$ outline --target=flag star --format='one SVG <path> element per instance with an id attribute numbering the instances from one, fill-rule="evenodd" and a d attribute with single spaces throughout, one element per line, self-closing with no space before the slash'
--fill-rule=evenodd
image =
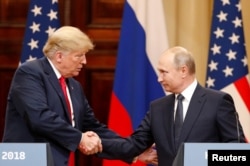
<path id="1" fill-rule="evenodd" d="M 237 5 L 236 3 L 236 6 L 239 12 L 240 10 L 241 12 L 241 6 L 240 1 Z"/>
<path id="2" fill-rule="evenodd" d="M 234 27 L 237 28 L 238 27 L 242 27 L 242 20 L 237 17 L 236 16 L 235 20 L 231 21 L 234 23 Z"/>
<path id="3" fill-rule="evenodd" d="M 233 72 L 232 74 L 233 70 L 234 69 L 229 67 L 229 66 L 225 66 L 227 67 L 222 71 L 225 73 L 225 77 L 232 76 L 233 76 Z"/>
<path id="4" fill-rule="evenodd" d="M 231 39 L 231 44 L 238 43 L 239 43 L 239 38 L 240 36 L 235 34 L 234 32 L 232 35 L 232 36 L 229 37 L 230 41 Z"/>
<path id="5" fill-rule="evenodd" d="M 249 62 L 249 58 L 247 62 L 247 55 L 245 47 L 244 33 L 243 29 L 244 23 L 242 16 L 240 4 L 241 0 L 230 0 L 230 5 L 226 4 L 227 1 L 218 0 L 214 0 L 213 8 L 212 23 L 210 33 L 210 44 L 208 48 L 209 52 L 207 64 L 207 75 L 205 81 L 205 87 L 228 92 L 229 94 L 232 90 L 231 86 L 236 86 L 245 89 L 242 91 L 237 88 L 234 93 L 240 96 L 244 96 L 244 97 L 236 97 L 235 104 L 238 105 L 247 104 L 250 102 L 245 99 L 244 93 L 250 94 L 249 88 L 249 84 L 239 81 L 240 78 L 246 78 L 249 74 L 248 68 Z M 214 33 L 217 27 L 225 30 L 223 33 L 224 36 L 217 39 Z M 213 55 L 213 53 L 210 49 L 214 46 L 215 43 L 221 47 L 220 54 Z M 217 66 L 218 70 L 209 71 L 212 59 L 214 62 L 218 62 Z M 246 109 L 239 109 L 243 113 L 249 113 L 249 111 L 246 107 Z M 223 14 L 221 11 L 228 14 L 223 18 L 226 18 L 226 21 L 222 19 Z M 243 121 L 248 128 L 249 125 L 249 121 Z M 250 132 L 246 138 L 250 139 Z M 222 13 L 221 16 L 217 14 Z"/>
<path id="6" fill-rule="evenodd" d="M 38 58 L 36 57 L 31 56 L 33 55 L 29 55 L 29 58 L 25 60 L 28 62 L 28 61 L 32 61 Z"/>
<path id="7" fill-rule="evenodd" d="M 48 35 L 49 36 L 53 33 L 55 33 L 53 32 L 57 29 L 56 28 L 52 28 L 50 25 L 46 31 L 45 31 Z"/>
<path id="8" fill-rule="evenodd" d="M 220 29 L 218 26 L 215 32 L 214 30 L 214 34 L 216 35 L 216 39 L 217 38 L 225 36 L 223 35 L 224 31 L 224 29 Z"/>
<path id="9" fill-rule="evenodd" d="M 46 15 L 51 18 L 50 19 L 50 20 L 57 19 L 57 12 L 52 10 L 49 11 L 51 12 Z"/>
<path id="10" fill-rule="evenodd" d="M 233 59 L 234 59 L 235 61 L 237 52 L 236 51 L 232 51 L 231 48 L 227 54 L 226 52 L 226 56 L 227 56 L 229 61 Z"/>
<path id="11" fill-rule="evenodd" d="M 38 48 L 38 40 L 34 41 L 36 40 L 31 39 L 31 40 L 28 44 L 31 48 L 32 51 L 34 48 Z"/>
<path id="12" fill-rule="evenodd" d="M 230 5 L 230 4 L 229 0 L 221 0 L 224 7 L 226 4 Z"/>
<path id="13" fill-rule="evenodd" d="M 44 42 L 45 44 L 49 34 L 51 34 L 56 29 L 60 27 L 58 7 L 59 0 L 45 0 L 37 1 L 39 0 L 34 0 L 36 2 L 31 3 L 30 3 L 28 16 L 27 19 L 27 23 L 25 28 L 24 45 L 22 50 L 20 62 L 23 63 L 27 61 L 33 60 L 35 58 L 39 59 L 38 58 L 42 57 L 43 53 L 42 51 L 43 45 Z"/>
<path id="14" fill-rule="evenodd" d="M 243 59 L 241 59 L 241 60 L 243 64 L 244 67 L 246 67 L 248 63 L 247 57 L 245 55 Z"/>
<path id="15" fill-rule="evenodd" d="M 52 4 L 57 3 L 58 3 L 58 0 L 52 0 Z"/>
<path id="16" fill-rule="evenodd" d="M 32 33 L 35 33 L 36 31 L 39 32 L 40 30 L 39 26 L 40 28 L 40 24 L 36 24 L 34 21 L 32 24 L 32 26 L 30 26 L 30 29 L 32 29 Z"/>
<path id="17" fill-rule="evenodd" d="M 227 21 L 227 18 L 226 18 L 228 14 L 223 12 L 224 11 L 220 11 L 220 14 L 217 15 L 218 19 L 219 17 L 219 22 L 226 21 Z"/>
<path id="18" fill-rule="evenodd" d="M 42 7 L 38 7 L 36 4 L 32 10 L 31 10 L 34 14 L 34 16 L 41 15 L 42 15 L 41 11 Z"/>
<path id="19" fill-rule="evenodd" d="M 210 70 L 210 72 L 214 70 L 218 70 L 217 66 L 218 64 L 218 62 L 214 62 L 212 59 L 211 61 L 208 66 L 209 66 Z"/>
<path id="20" fill-rule="evenodd" d="M 215 44 L 214 44 L 212 48 L 211 49 L 213 53 L 213 55 L 220 54 L 221 52 L 220 53 L 221 46 L 219 46 Z"/>
<path id="21" fill-rule="evenodd" d="M 213 79 L 210 77 L 208 77 L 208 80 L 206 82 L 208 88 L 213 87 L 214 87 L 214 85 L 215 79 Z"/>

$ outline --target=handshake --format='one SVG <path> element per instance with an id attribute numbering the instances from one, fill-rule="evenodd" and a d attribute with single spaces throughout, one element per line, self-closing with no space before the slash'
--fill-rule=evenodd
<path id="1" fill-rule="evenodd" d="M 78 148 L 83 154 L 88 155 L 96 154 L 97 153 L 102 152 L 103 149 L 100 137 L 94 132 L 92 131 L 87 131 L 89 132 L 82 133 L 82 137 L 80 142 L 78 146 Z M 136 160 L 139 160 L 144 163 L 149 164 L 156 166 L 158 165 L 158 158 L 157 153 L 155 149 L 155 144 L 154 144 L 146 150 L 141 154 L 139 156 L 135 157 L 133 162 L 136 162 Z"/>
<path id="2" fill-rule="evenodd" d="M 92 131 L 87 131 L 89 132 L 82 133 L 81 141 L 80 142 L 78 146 L 78 148 L 83 154 L 88 155 L 96 154 L 97 153 L 102 152 L 102 146 L 100 137 L 94 132 Z"/>

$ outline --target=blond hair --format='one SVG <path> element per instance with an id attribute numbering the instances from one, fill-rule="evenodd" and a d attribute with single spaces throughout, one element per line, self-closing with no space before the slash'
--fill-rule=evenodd
<path id="1" fill-rule="evenodd" d="M 93 49 L 94 46 L 92 42 L 88 36 L 79 29 L 75 27 L 69 26 L 63 26 L 57 30 L 51 35 L 49 37 L 43 48 L 43 54 L 44 52 L 45 56 L 50 57 L 58 50 L 66 52 L 79 51 L 83 50 L 86 51 Z"/>

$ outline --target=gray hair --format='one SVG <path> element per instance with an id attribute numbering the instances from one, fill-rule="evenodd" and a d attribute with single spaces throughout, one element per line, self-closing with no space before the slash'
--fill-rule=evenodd
<path id="1" fill-rule="evenodd" d="M 186 65 L 188 67 L 190 74 L 195 74 L 196 71 L 195 66 L 195 61 L 191 53 L 192 52 L 190 52 L 186 49 L 182 47 L 177 46 L 177 47 L 172 48 L 171 51 L 174 55 L 174 64 L 175 64 L 177 68 L 179 68 L 183 65 Z"/>

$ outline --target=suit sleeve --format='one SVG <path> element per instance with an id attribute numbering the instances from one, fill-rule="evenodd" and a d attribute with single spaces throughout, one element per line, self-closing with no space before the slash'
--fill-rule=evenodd
<path id="1" fill-rule="evenodd" d="M 150 112 L 148 112 L 144 119 L 143 119 L 141 123 L 134 133 L 129 137 L 125 138 L 107 139 L 102 139 L 103 147 L 103 151 L 99 156 L 104 158 L 111 159 L 119 159 L 123 160 L 127 162 L 131 162 L 133 158 L 137 156 L 153 144 L 153 138 L 150 129 Z M 126 160 L 129 159 L 131 160 Z"/>
<path id="2" fill-rule="evenodd" d="M 218 127 L 220 131 L 221 135 L 220 138 L 222 139 L 221 142 L 245 142 L 245 138 L 242 127 L 236 114 L 237 114 L 234 104 L 234 102 L 232 98 L 229 94 L 225 94 L 221 99 L 218 110 L 217 115 L 217 119 Z"/>

